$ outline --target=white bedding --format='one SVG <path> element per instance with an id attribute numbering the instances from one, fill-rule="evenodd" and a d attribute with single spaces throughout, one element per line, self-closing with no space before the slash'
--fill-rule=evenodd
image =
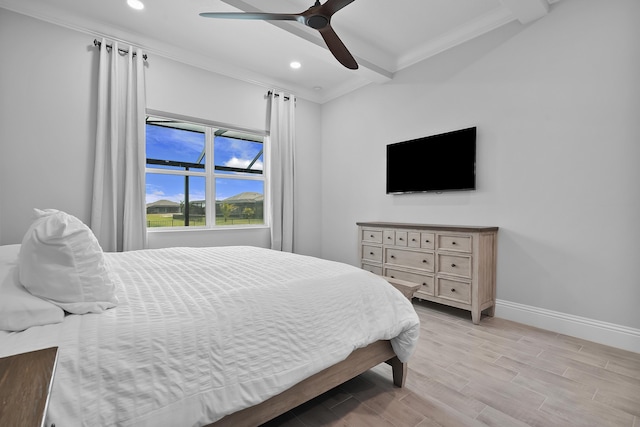
<path id="1" fill-rule="evenodd" d="M 59 345 L 58 364 L 50 400 L 46 425 L 69 426 L 121 425 L 126 426 L 183 426 L 204 425 L 240 409 L 259 403 L 317 372 L 344 359 L 354 350 L 381 339 L 389 339 L 400 360 L 406 361 L 414 349 L 419 333 L 419 320 L 411 304 L 402 294 L 379 277 L 349 265 L 303 256 L 251 247 L 226 247 L 222 248 L 175 248 L 105 254 L 108 269 L 117 285 L 118 306 L 99 314 L 67 315 L 63 323 L 34 327 L 18 333 L 0 332 L 0 356 Z"/>

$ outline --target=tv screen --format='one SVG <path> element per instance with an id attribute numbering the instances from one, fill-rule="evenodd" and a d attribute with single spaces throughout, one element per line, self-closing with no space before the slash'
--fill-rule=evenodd
<path id="1" fill-rule="evenodd" d="M 437 192 L 467 190 L 475 190 L 476 134 L 476 126 L 450 132 L 387 145 L 387 171 L 386 190 L 387 194 L 396 194 L 418 192 Z"/>

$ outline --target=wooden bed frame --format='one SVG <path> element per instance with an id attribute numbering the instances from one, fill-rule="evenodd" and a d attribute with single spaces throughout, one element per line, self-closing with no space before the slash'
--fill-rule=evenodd
<path id="1" fill-rule="evenodd" d="M 396 386 L 403 388 L 407 372 L 407 365 L 397 358 L 391 346 L 390 341 L 381 340 L 353 352 L 344 360 L 308 378 L 279 394 L 259 404 L 231 414 L 206 427 L 249 427 L 258 426 L 316 397 L 349 380 L 379 364 L 385 362 L 391 365 L 393 370 L 393 381 Z"/>

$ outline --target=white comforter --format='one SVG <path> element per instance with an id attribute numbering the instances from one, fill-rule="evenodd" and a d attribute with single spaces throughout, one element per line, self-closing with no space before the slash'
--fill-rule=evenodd
<path id="1" fill-rule="evenodd" d="M 119 306 L 102 314 L 68 315 L 62 324 L 34 327 L 19 333 L 0 332 L 0 356 L 59 345 L 58 364 L 50 400 L 46 425 L 69 426 L 121 425 L 126 426 L 187 426 L 207 424 L 237 410 L 253 405 L 281 392 L 301 380 L 344 359 L 354 350 L 381 339 L 390 339 L 397 356 L 406 362 L 415 347 L 419 332 L 419 320 L 409 301 L 381 278 L 349 265 L 252 247 L 227 247 L 223 248 L 176 248 L 105 254 L 110 272 L 118 285 Z"/>

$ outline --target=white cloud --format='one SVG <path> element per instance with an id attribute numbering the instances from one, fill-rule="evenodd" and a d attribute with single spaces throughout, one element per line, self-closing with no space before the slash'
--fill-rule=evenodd
<path id="1" fill-rule="evenodd" d="M 242 168 L 247 168 L 253 159 L 240 159 L 236 157 L 233 157 L 226 162 L 225 166 L 229 167 Z M 263 170 L 263 163 L 259 160 L 252 165 L 251 169 L 256 170 Z"/>

